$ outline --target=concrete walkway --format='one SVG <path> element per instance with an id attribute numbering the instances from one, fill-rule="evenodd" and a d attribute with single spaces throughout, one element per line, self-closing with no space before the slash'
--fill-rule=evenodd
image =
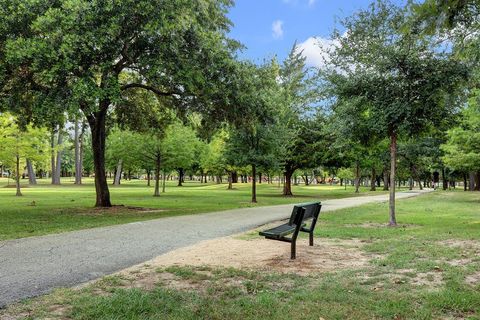
<path id="1" fill-rule="evenodd" d="M 287 218 L 291 215 L 292 204 L 276 206 L 239 209 L 211 213 L 173 217 L 77 231 L 59 234 L 5 241 L 0 242 L 0 307 L 22 299 L 46 293 L 57 287 L 67 287 L 86 282 L 148 260 L 172 250 L 193 244 L 200 241 L 229 235 L 249 230 L 266 223 Z M 379 195 L 322 201 L 322 212 L 357 206 L 373 202 L 380 202 L 388 200 L 388 195 Z M 412 197 L 423 193 L 418 191 L 397 193 L 397 199 Z"/>

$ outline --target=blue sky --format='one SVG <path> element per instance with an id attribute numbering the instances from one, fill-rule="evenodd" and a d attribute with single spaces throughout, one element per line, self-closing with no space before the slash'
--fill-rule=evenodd
<path id="1" fill-rule="evenodd" d="M 320 63 L 316 51 L 318 45 L 329 45 L 328 38 L 336 24 L 336 18 L 350 15 L 361 8 L 367 7 L 373 0 L 247 0 L 236 0 L 235 6 L 231 9 L 229 16 L 234 25 L 231 31 L 231 37 L 241 42 L 247 47 L 241 56 L 255 61 L 260 62 L 275 55 L 282 61 L 296 41 L 304 51 L 310 65 L 316 65 Z M 395 3 L 405 3 L 401 0 L 394 0 Z"/>

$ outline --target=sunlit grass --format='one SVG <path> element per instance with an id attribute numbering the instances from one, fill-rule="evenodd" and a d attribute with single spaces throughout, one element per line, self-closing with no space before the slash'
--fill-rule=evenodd
<path id="1" fill-rule="evenodd" d="M 40 235 L 144 220 L 176 215 L 193 214 L 237 208 L 283 204 L 357 196 L 350 185 L 345 191 L 343 187 L 326 185 L 293 186 L 294 197 L 283 197 L 281 185 L 263 183 L 258 185 L 258 203 L 253 205 L 250 201 L 251 184 L 234 184 L 234 190 L 227 190 L 227 184 L 204 184 L 194 181 L 187 181 L 183 187 L 177 187 L 175 181 L 168 181 L 166 191 L 159 197 L 153 197 L 153 187 L 147 187 L 145 180 L 123 181 L 121 186 L 109 186 L 114 205 L 149 208 L 158 212 L 133 211 L 120 208 L 113 210 L 93 210 L 95 191 L 92 179 L 84 179 L 84 185 L 78 186 L 73 184 L 73 178 L 63 178 L 61 186 L 52 186 L 49 179 L 39 179 L 37 186 L 24 185 L 22 197 L 16 197 L 13 181 L 2 178 L 0 182 L 0 240 Z M 380 194 L 384 191 L 369 192 L 367 188 L 362 188 L 360 195 Z M 26 184 L 26 180 L 22 180 L 22 185 Z"/>

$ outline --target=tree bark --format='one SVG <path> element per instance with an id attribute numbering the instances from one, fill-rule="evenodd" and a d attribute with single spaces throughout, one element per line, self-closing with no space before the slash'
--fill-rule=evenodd
<path id="1" fill-rule="evenodd" d="M 114 182 L 113 184 L 117 186 L 120 185 L 121 181 L 123 166 L 123 161 L 124 160 L 120 159 L 117 164 L 116 170 L 115 173 Z"/>
<path id="2" fill-rule="evenodd" d="M 477 171 L 475 175 L 474 174 L 475 186 L 474 190 L 476 191 L 480 191 L 480 171 Z"/>
<path id="3" fill-rule="evenodd" d="M 75 120 L 74 129 L 74 133 L 75 155 L 75 180 L 74 184 L 78 185 L 82 183 L 81 179 L 82 173 L 81 158 L 80 137 L 80 133 L 79 122 L 76 118 Z"/>
<path id="4" fill-rule="evenodd" d="M 56 128 L 54 127 L 53 126 L 50 139 L 51 153 L 51 177 L 51 184 L 55 184 L 55 171 L 56 173 L 55 166 L 55 138 Z"/>
<path id="5" fill-rule="evenodd" d="M 474 191 L 475 189 L 475 172 L 469 172 L 469 191 Z"/>
<path id="6" fill-rule="evenodd" d="M 183 182 L 184 170 L 183 168 L 178 168 L 179 177 L 178 180 L 178 186 L 183 186 Z"/>
<path id="7" fill-rule="evenodd" d="M 233 172 L 229 171 L 231 172 L 228 172 L 228 190 L 232 190 L 233 188 Z"/>
<path id="8" fill-rule="evenodd" d="M 16 180 L 16 196 L 22 196 L 20 182 L 20 158 L 18 154 L 16 156 L 16 176 L 15 174 Z"/>
<path id="9" fill-rule="evenodd" d="M 355 168 L 355 193 L 359 193 L 360 179 L 360 170 L 359 161 L 356 161 Z"/>
<path id="10" fill-rule="evenodd" d="M 396 226 L 397 224 L 396 220 L 395 203 L 395 185 L 396 163 L 397 141 L 397 137 L 396 133 L 393 133 L 390 138 L 390 155 L 391 159 L 390 168 L 390 183 L 389 190 L 390 188 L 389 203 L 389 226 Z"/>
<path id="11" fill-rule="evenodd" d="M 251 202 L 253 203 L 257 203 L 256 192 L 256 165 L 252 164 L 252 198 Z"/>
<path id="12" fill-rule="evenodd" d="M 258 174 L 258 183 L 261 184 L 262 182 L 262 174 L 260 171 Z"/>
<path id="13" fill-rule="evenodd" d="M 28 159 L 26 161 L 28 176 L 29 180 L 29 184 L 32 185 L 36 185 L 37 183 L 36 179 L 36 175 L 31 161 L 32 160 Z"/>
<path id="14" fill-rule="evenodd" d="M 147 178 L 147 186 L 150 187 L 151 185 L 151 170 L 146 170 Z"/>
<path id="15" fill-rule="evenodd" d="M 376 191 L 376 171 L 375 167 L 372 167 L 371 176 L 371 186 L 370 191 Z"/>
<path id="16" fill-rule="evenodd" d="M 157 154 L 155 158 L 155 182 L 154 195 L 155 197 L 159 197 L 160 195 L 160 185 L 161 173 L 160 169 L 161 163 L 161 159 L 160 155 Z"/>
<path id="17" fill-rule="evenodd" d="M 388 191 L 389 189 L 389 174 L 387 170 L 384 170 L 383 173 L 384 186 L 383 189 L 384 191 Z"/>
<path id="18" fill-rule="evenodd" d="M 294 172 L 295 171 L 290 168 L 286 168 L 285 173 L 284 171 L 285 178 L 285 182 L 283 190 L 283 195 L 286 196 L 293 196 L 291 185 L 292 176 Z"/>
<path id="19" fill-rule="evenodd" d="M 105 164 L 105 152 L 106 130 L 106 114 L 109 104 L 106 100 L 101 103 L 101 111 L 86 115 L 87 117 L 91 131 L 92 146 L 95 178 L 96 200 L 95 207 L 112 207 L 109 190 L 106 177 Z"/>
<path id="20" fill-rule="evenodd" d="M 166 173 L 167 172 L 163 171 L 163 180 L 162 193 L 165 193 L 166 191 Z"/>
<path id="21" fill-rule="evenodd" d="M 60 179 L 61 175 L 61 171 L 62 157 L 63 152 L 61 150 L 57 150 L 54 171 L 52 178 L 53 178 L 53 184 L 56 185 L 60 185 L 61 183 Z M 61 146 L 63 142 L 63 135 L 61 131 L 61 129 L 59 126 L 57 142 L 57 147 Z"/>
<path id="22" fill-rule="evenodd" d="M 446 168 L 442 167 L 442 184 L 443 190 L 447 190 L 448 188 L 448 181 L 445 174 L 445 169 Z"/>
<path id="23" fill-rule="evenodd" d="M 463 173 L 463 187 L 464 191 L 467 191 L 467 177 L 466 173 Z"/>

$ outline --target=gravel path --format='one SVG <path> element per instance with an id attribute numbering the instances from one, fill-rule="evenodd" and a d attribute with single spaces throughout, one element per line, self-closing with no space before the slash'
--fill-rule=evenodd
<path id="1" fill-rule="evenodd" d="M 229 235 L 249 230 L 263 224 L 290 217 L 292 204 L 276 206 L 239 209 L 211 213 L 173 217 L 77 231 L 59 234 L 11 240 L 0 242 L 0 308 L 12 302 L 46 293 L 57 287 L 67 287 L 86 282 L 148 260 L 175 249 L 193 244 L 200 241 Z M 386 201 L 389 195 L 378 195 L 323 201 L 322 212 L 361 205 L 366 203 Z M 419 191 L 397 193 L 397 199 L 406 198 L 419 195 Z"/>

